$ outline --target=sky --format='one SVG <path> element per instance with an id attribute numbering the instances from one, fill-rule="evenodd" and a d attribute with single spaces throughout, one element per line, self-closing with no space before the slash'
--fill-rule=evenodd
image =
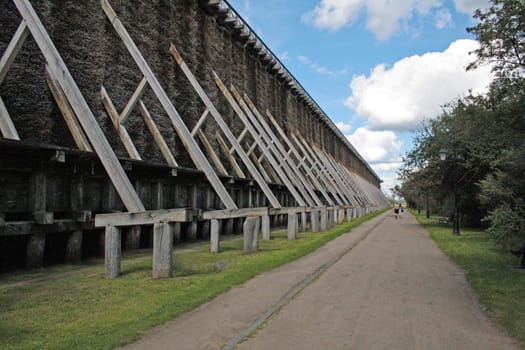
<path id="1" fill-rule="evenodd" d="M 422 128 L 424 120 L 435 118 L 441 114 L 445 105 L 469 93 L 482 94 L 486 92 L 491 80 L 490 67 L 482 67 L 474 71 L 465 72 L 465 67 L 476 58 L 471 53 L 479 45 L 465 29 L 476 24 L 472 16 L 475 9 L 488 7 L 490 0 L 235 0 L 228 0 L 331 119 L 383 181 L 382 190 L 389 195 L 389 189 L 400 183 L 396 171 L 401 166 L 402 158 L 413 146 L 413 134 Z"/>

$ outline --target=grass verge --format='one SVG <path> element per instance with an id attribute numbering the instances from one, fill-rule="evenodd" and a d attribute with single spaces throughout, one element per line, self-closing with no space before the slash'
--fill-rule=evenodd
<path id="1" fill-rule="evenodd" d="M 438 217 L 426 218 L 424 214 L 413 213 L 419 222 L 423 224 L 442 251 L 454 262 L 464 270 L 469 283 L 481 302 L 494 317 L 517 339 L 525 346 L 525 270 L 517 268 L 519 264 L 519 259 L 500 249 L 492 243 L 488 234 L 481 230 L 461 227 L 461 236 L 453 236 L 451 225 L 438 224 Z"/>
<path id="2" fill-rule="evenodd" d="M 106 280 L 103 276 L 103 259 L 79 267 L 63 266 L 39 272 L 13 274 L 1 276 L 0 283 L 0 349 L 108 349 L 128 343 L 139 338 L 142 332 L 193 309 L 215 297 L 259 274 L 301 257 L 311 252 L 369 219 L 380 214 L 378 212 L 335 227 L 331 230 L 321 233 L 300 233 L 295 241 L 287 241 L 285 231 L 272 233 L 272 240 L 260 242 L 260 252 L 246 256 L 242 252 L 242 241 L 240 237 L 221 242 L 221 254 L 208 253 L 209 245 L 201 243 L 191 245 L 190 250 L 174 252 L 174 279 L 151 280 L 152 263 L 151 252 L 123 256 L 122 276 L 115 280 Z M 228 268 L 219 272 L 212 270 L 217 261 L 228 261 Z"/>

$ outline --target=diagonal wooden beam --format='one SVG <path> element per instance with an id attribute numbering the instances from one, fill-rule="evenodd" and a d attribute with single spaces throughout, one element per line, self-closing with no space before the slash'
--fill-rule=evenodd
<path id="1" fill-rule="evenodd" d="M 170 50 L 173 57 L 202 101 L 210 112 L 215 121 L 227 139 L 235 150 L 250 174 L 257 183 L 273 207 L 277 208 L 281 206 L 281 205 L 271 190 L 266 182 L 243 149 L 226 123 L 196 79 L 195 77 L 180 55 L 177 51 L 175 46 L 171 43 Z"/>
<path id="2" fill-rule="evenodd" d="M 161 85 L 122 23 L 112 8 L 107 0 L 101 0 L 101 5 L 107 17 L 112 24 L 115 30 L 121 39 L 142 73 L 147 80 L 151 88 L 166 112 L 176 132 L 186 148 L 191 158 L 197 167 L 202 170 L 213 188 L 227 209 L 237 209 L 237 206 L 215 172 L 202 151 L 197 145 L 190 132 Z"/>
<path id="3" fill-rule="evenodd" d="M 178 164 L 175 159 L 167 144 L 148 110 L 141 99 L 139 102 L 139 108 L 145 122 L 145 123 L 153 137 L 167 163 L 172 167 L 178 167 Z"/>
<path id="4" fill-rule="evenodd" d="M 246 178 L 246 177 L 239 165 L 235 159 L 230 152 L 228 147 L 226 143 L 219 133 L 217 131 L 216 134 L 216 139 L 220 146 L 223 151 L 223 152 L 229 161 L 238 177 L 242 178 Z"/>
<path id="5" fill-rule="evenodd" d="M 57 81 L 65 94 L 88 138 L 114 185 L 125 207 L 131 212 L 144 211 L 145 209 L 141 201 L 129 180 L 112 149 L 99 126 L 97 121 L 84 98 L 65 64 L 29 1 L 25 0 L 13 0 L 16 6 L 26 23 L 34 39 L 48 64 L 51 77 Z"/>
<path id="6" fill-rule="evenodd" d="M 219 171 L 221 173 L 226 176 L 230 175 L 229 174 L 220 160 L 220 159 L 202 131 L 202 130 L 198 129 L 198 137 L 199 139 L 202 143 L 206 151 L 207 151 L 216 167 Z"/>
<path id="7" fill-rule="evenodd" d="M 1 97 L 0 98 L 0 131 L 3 137 L 9 139 L 16 140 L 20 140 L 19 135 L 10 116 L 6 107 Z"/>
<path id="8" fill-rule="evenodd" d="M 110 117 L 117 132 L 127 152 L 131 159 L 140 160 L 142 159 L 135 146 L 124 125 L 120 124 L 120 118 L 118 113 L 104 86 L 101 86 L 100 94 L 104 105 L 107 112 Z"/>
<path id="9" fill-rule="evenodd" d="M 19 52 L 29 33 L 26 22 L 25 20 L 22 20 L 18 27 L 9 44 L 5 51 L 0 60 L 0 84 L 2 83 L 14 60 Z"/>
<path id="10" fill-rule="evenodd" d="M 51 78 L 49 71 L 49 67 L 46 66 L 45 75 L 48 85 L 54 97 L 73 138 L 79 149 L 92 152 L 93 150 L 83 130 L 78 121 L 76 116 L 67 99 L 67 98 L 57 82 Z"/>

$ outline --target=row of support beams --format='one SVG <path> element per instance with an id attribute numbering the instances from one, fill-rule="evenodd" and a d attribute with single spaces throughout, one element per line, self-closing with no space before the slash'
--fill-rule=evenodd
<path id="1" fill-rule="evenodd" d="M 265 180 L 256 168 L 226 123 L 209 98 L 197 81 L 195 77 L 178 52 L 175 46 L 171 43 L 170 50 L 173 57 L 184 73 L 192 86 L 223 133 L 233 149 L 237 152 L 243 163 L 263 192 L 272 206 L 276 208 L 281 207 L 281 205 L 269 187 Z M 230 154 L 229 150 L 226 154 Z"/>
<path id="2" fill-rule="evenodd" d="M 195 165 L 203 172 L 226 208 L 236 210 L 237 206 L 231 197 L 206 158 L 203 152 L 198 146 L 190 132 L 163 88 L 127 31 L 107 0 L 101 0 L 102 7 L 106 15 L 129 52 L 151 88 L 166 112 L 177 134 L 182 141 Z"/>

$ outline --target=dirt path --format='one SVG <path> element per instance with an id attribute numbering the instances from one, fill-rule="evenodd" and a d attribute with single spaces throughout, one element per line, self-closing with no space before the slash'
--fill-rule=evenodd
<path id="1" fill-rule="evenodd" d="M 466 284 L 463 273 L 446 258 L 411 215 L 407 215 L 401 220 L 395 220 L 388 214 L 383 214 L 333 241 L 308 256 L 257 277 L 202 306 L 198 309 L 152 330 L 125 349 L 228 349 L 238 345 L 239 349 L 502 349 L 520 349 L 517 345 L 488 319 L 475 300 Z M 241 338 L 257 329 L 245 342 L 238 344 Z"/>

